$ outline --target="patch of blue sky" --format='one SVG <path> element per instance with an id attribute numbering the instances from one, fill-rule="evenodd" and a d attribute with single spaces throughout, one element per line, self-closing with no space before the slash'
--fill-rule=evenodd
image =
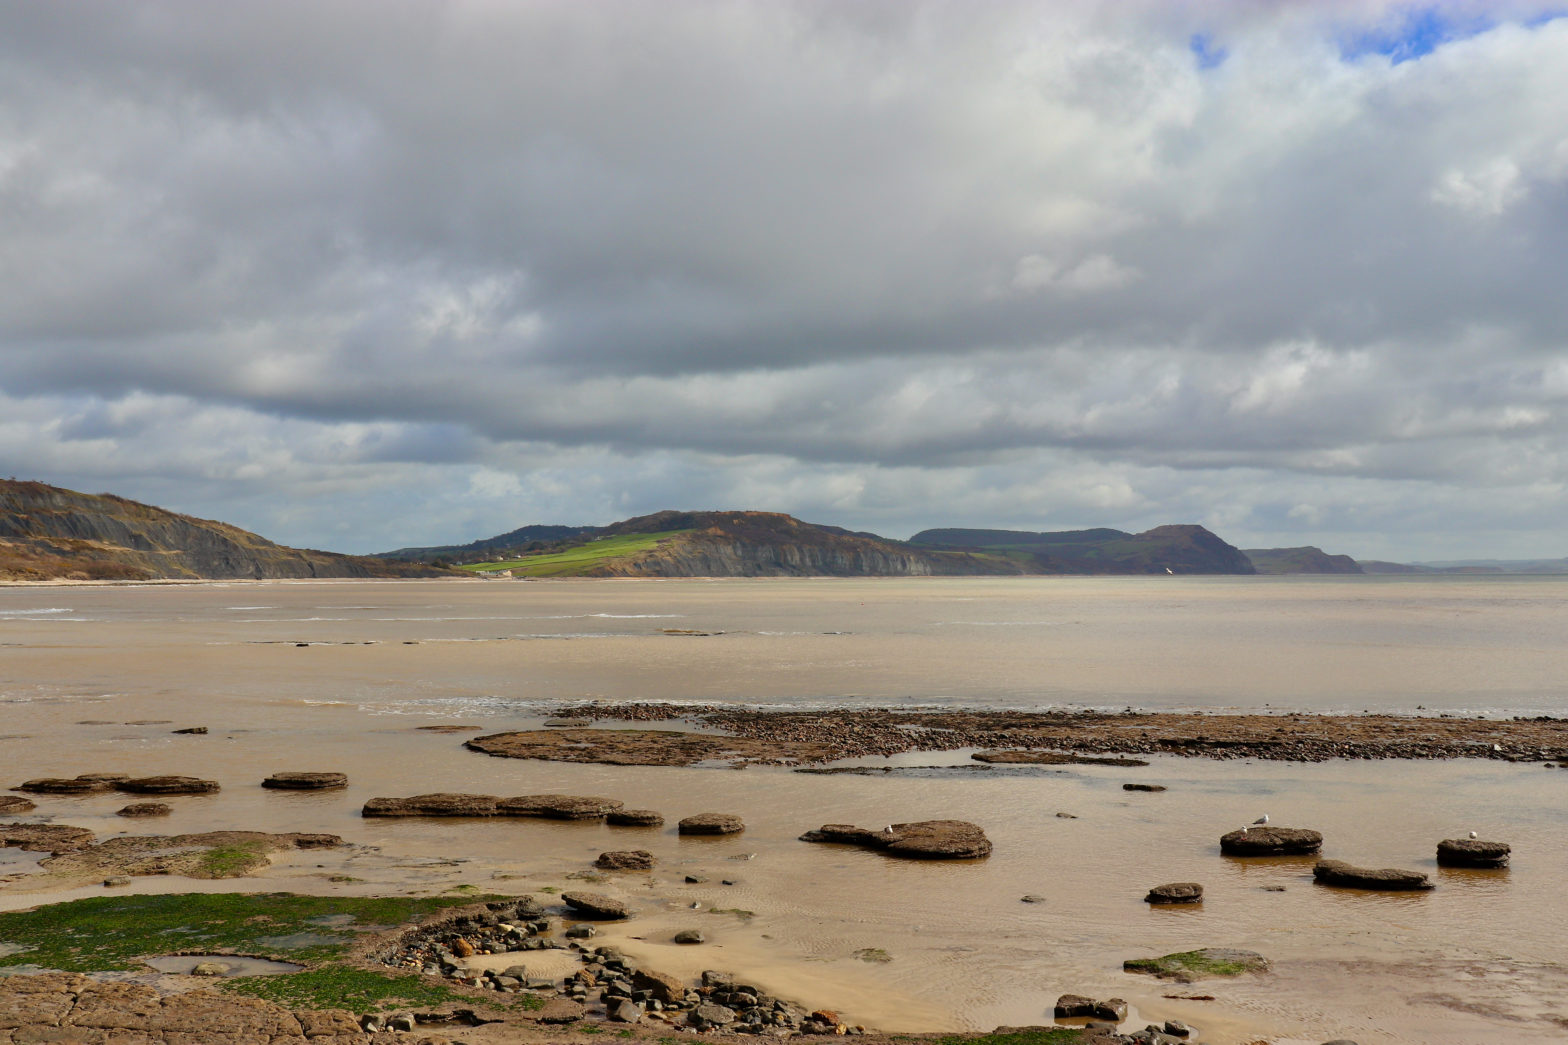
<path id="1" fill-rule="evenodd" d="M 1408 7 L 1385 23 L 1345 33 L 1340 42 L 1341 57 L 1349 62 L 1373 54 L 1388 57 L 1395 65 L 1421 58 L 1443 45 L 1478 35 L 1496 27 L 1497 21 L 1483 13 L 1455 10 L 1440 6 Z"/>
<path id="2" fill-rule="evenodd" d="M 1520 24 L 1527 28 L 1533 29 L 1545 24 L 1568 16 L 1568 7 L 1548 9 L 1522 20 Z"/>
<path id="3" fill-rule="evenodd" d="M 1195 57 L 1199 68 L 1205 70 L 1215 68 L 1222 64 L 1228 57 L 1228 49 L 1218 46 L 1208 33 L 1195 33 L 1189 40 L 1189 49 Z"/>

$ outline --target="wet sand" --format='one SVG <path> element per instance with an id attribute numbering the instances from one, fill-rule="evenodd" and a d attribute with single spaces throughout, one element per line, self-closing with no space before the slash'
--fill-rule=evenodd
<path id="1" fill-rule="evenodd" d="M 96 592 L 98 621 L 11 618 L 1 627 L 0 752 L 11 786 L 33 776 L 182 773 L 220 780 L 219 794 L 167 798 L 174 812 L 154 825 L 114 817 L 125 796 L 36 796 L 38 820 L 88 827 L 103 836 L 233 829 L 324 832 L 343 836 L 348 849 L 280 853 L 261 877 L 222 882 L 137 878 L 136 891 L 288 890 L 349 893 L 443 891 L 458 886 L 519 893 L 579 884 L 604 849 L 648 848 L 658 869 L 642 876 L 620 875 L 595 887 L 627 899 L 637 917 L 607 936 L 656 967 L 690 965 L 750 974 L 778 993 L 892 1032 L 1047 1023 L 1050 1004 L 1064 991 L 1132 1001 L 1140 1021 L 1179 1018 L 1202 1029 L 1204 1042 L 1371 1042 L 1559 1041 L 1568 1011 L 1559 884 L 1568 857 L 1567 772 L 1496 756 L 1543 758 L 1554 723 L 1397 719 L 1441 736 L 1431 743 L 1505 745 L 1480 757 L 1280 762 L 1268 752 L 1211 748 L 1231 757 L 1189 758 L 1170 753 L 1199 731 L 1210 738 L 1274 744 L 1290 717 L 1257 707 L 1220 723 L 1224 706 L 1171 718 L 1104 716 L 1098 733 L 1081 731 L 1080 708 L 1036 712 L 1054 722 L 975 719 L 939 743 L 854 752 L 847 765 L 953 768 L 871 776 L 796 774 L 787 766 L 621 766 L 494 758 L 463 749 L 474 734 L 541 728 L 560 708 L 588 698 L 629 703 L 652 695 L 707 697 L 722 685 L 735 704 L 674 710 L 682 719 L 645 721 L 623 706 L 599 727 L 713 728 L 834 734 L 843 744 L 885 745 L 886 725 L 844 681 L 861 679 L 889 648 L 932 646 L 931 634 L 899 638 L 908 621 L 885 606 L 856 620 L 862 635 L 669 637 L 656 631 L 681 620 L 725 631 L 727 607 L 746 596 L 768 609 L 770 586 L 261 585 Z M 374 821 L 357 816 L 368 797 L 442 791 L 602 794 L 666 815 L 663 830 L 535 821 Z M 1237 860 L 1218 855 L 1218 836 L 1268 811 L 1273 822 L 1325 832 L 1324 856 L 1429 871 L 1439 888 L 1422 896 L 1359 894 L 1312 885 L 1309 859 Z M 990 859 L 942 865 L 805 843 L 798 834 L 822 824 L 953 818 L 980 823 L 997 847 Z M 1274 972 L 1180 988 L 1120 971 L 1124 960 L 1202 946 L 1242 946 L 1274 959 Z M 970 770 L 975 747 L 1009 746 L 1025 729 L 1072 728 L 1074 749 L 1144 752 L 1150 766 L 997 766 Z M 40 880 L 30 855 L 0 849 L 0 907 L 104 893 L 101 884 Z M 611 638 L 503 639 L 504 600 L 542 599 Z M 1506 873 L 1438 870 L 1435 842 L 1474 830 L 1513 844 L 1515 857 Z M 752 714 L 786 690 L 817 694 L 823 709 L 858 704 L 868 717 L 813 722 Z M 989 628 L 979 648 L 943 646 L 958 668 L 927 657 L 927 699 L 965 673 L 986 677 L 978 651 L 998 649 Z M 349 786 L 330 793 L 271 792 L 259 786 L 280 770 L 346 772 Z M 672 826 L 681 817 L 706 810 L 739 813 L 748 824 L 741 836 L 681 838 Z M 1142 903 L 1143 892 L 1164 881 L 1201 881 L 1206 901 L 1197 909 L 1161 910 Z M 1329 742 L 1376 740 L 1380 722 L 1360 717 L 1309 720 Z M 969 615 L 1003 617 L 987 588 L 916 588 L 970 601 Z M 1023 648 L 1005 647 L 1006 677 L 1048 656 L 1032 635 Z M 837 599 L 865 588 L 805 588 L 826 618 L 846 609 Z M 675 949 L 668 938 L 681 928 L 701 927 L 711 941 L 695 949 Z M 745 670 L 731 639 L 767 659 Z M 854 952 L 878 947 L 890 963 L 861 962 Z M 1122 791 L 1127 782 L 1162 784 L 1168 791 Z M 1533 666 L 1503 687 L 1533 687 Z M 467 732 L 433 733 L 416 727 L 449 723 Z M 207 736 L 176 735 L 174 729 L 208 725 Z"/>

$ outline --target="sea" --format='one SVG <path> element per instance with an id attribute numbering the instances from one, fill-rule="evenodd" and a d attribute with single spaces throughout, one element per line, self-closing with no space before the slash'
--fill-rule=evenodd
<path id="1" fill-rule="evenodd" d="M 966 750 L 858 760 L 898 771 L 871 776 L 798 774 L 785 767 L 621 767 L 488 758 L 461 746 L 474 733 L 540 727 L 561 703 L 600 702 L 613 727 L 615 704 L 650 701 L 771 708 L 886 707 L 1562 717 L 1568 710 L 1568 578 L 1479 576 L 1231 577 L 314 581 L 0 587 L 0 784 L 98 771 L 189 774 L 220 780 L 220 794 L 170 799 L 174 814 L 152 824 L 115 817 L 124 796 L 41 797 L 30 818 L 87 826 L 102 835 L 236 828 L 335 832 L 349 847 L 285 855 L 261 878 L 212 883 L 173 878 L 137 879 L 140 892 L 244 889 L 347 893 L 552 890 L 581 885 L 599 851 L 642 847 L 656 854 L 658 869 L 589 886 L 627 898 L 637 916 L 600 934 L 647 964 L 684 976 L 721 967 L 844 1020 L 894 1032 L 1048 1024 L 1060 993 L 1127 999 L 1130 1029 L 1175 1018 L 1198 1028 L 1201 1043 L 1465 1043 L 1561 1041 L 1568 1037 L 1568 770 L 1490 760 L 1293 763 L 1153 757 L 1149 766 L 977 767 Z M 531 821 L 362 820 L 365 799 L 435 791 L 597 794 L 664 813 L 665 829 Z M 1325 857 L 1428 871 L 1438 887 L 1423 894 L 1363 894 L 1313 885 L 1310 859 L 1249 861 L 1220 856 L 1218 836 L 1267 812 L 1273 824 L 1322 830 Z M 916 863 L 797 840 L 824 822 L 869 826 L 939 817 L 980 823 L 996 848 L 983 862 Z M 1273 963 L 1266 975 L 1178 984 L 1122 972 L 1123 960 L 1211 946 L 1257 950 Z M 32 854 L 0 849 L 0 910 L 104 893 L 102 885 L 51 885 Z M 1506 872 L 1437 869 L 1435 843 L 1472 832 L 1513 845 Z M 343 770 L 348 790 L 306 794 L 262 790 L 260 779 L 279 770 Z M 745 833 L 718 839 L 679 838 L 674 822 L 705 810 L 741 814 Z M 1176 880 L 1204 884 L 1204 903 L 1174 910 L 1142 902 L 1149 887 Z M 708 942 L 682 948 L 669 940 L 680 928 L 701 928 Z M 1125 792 L 1126 782 L 1163 784 L 1162 793 Z"/>

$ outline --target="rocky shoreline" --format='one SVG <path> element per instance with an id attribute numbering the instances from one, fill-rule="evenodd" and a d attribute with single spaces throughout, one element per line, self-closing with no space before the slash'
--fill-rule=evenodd
<path id="1" fill-rule="evenodd" d="M 767 711 L 718 705 L 679 705 L 663 703 L 587 704 L 557 706 L 551 713 L 561 719 L 583 721 L 686 722 L 708 732 L 553 729 L 495 734 L 467 741 L 469 749 L 502 757 L 640 765 L 692 765 L 702 763 L 800 765 L 909 752 L 978 749 L 986 762 L 1032 761 L 1006 752 L 1063 751 L 1088 756 L 1167 754 L 1189 757 L 1317 762 L 1333 759 L 1431 759 L 1480 758 L 1568 765 L 1568 719 L 1544 717 L 1501 720 L 1442 716 L 1175 713 L 1062 711 L 1044 712 L 901 709 L 829 709 L 806 711 Z"/>

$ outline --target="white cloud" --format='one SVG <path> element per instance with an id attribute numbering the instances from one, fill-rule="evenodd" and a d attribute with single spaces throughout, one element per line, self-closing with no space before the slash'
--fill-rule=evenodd
<path id="1" fill-rule="evenodd" d="M 1519 166 L 1511 158 L 1499 157 L 1477 168 L 1467 171 L 1452 169 L 1446 172 L 1432 191 L 1433 200 L 1482 217 L 1496 217 L 1524 198 L 1526 192 Z"/>
<path id="2" fill-rule="evenodd" d="M 449 3 L 387 14 L 356 0 L 231 6 L 152 0 L 140 5 L 12 6 L 0 47 L 0 282 L 0 469 L 158 495 L 322 545 L 351 536 L 355 547 L 469 538 L 532 521 L 592 521 L 700 500 L 794 510 L 851 525 L 1147 523 L 1209 517 L 1255 535 L 1398 532 L 1437 547 L 1462 523 L 1483 540 L 1540 541 L 1564 515 L 1567 312 L 1560 235 L 1568 210 L 1568 148 L 1560 117 L 1568 86 L 1568 23 L 1543 4 L 1488 5 L 1497 23 L 1408 61 L 1344 53 L 1345 39 L 1402 24 L 1408 8 L 1381 0 L 1305 4 L 1011 3 L 640 5 Z M 422 534 L 394 535 L 397 511 L 419 500 Z M 1188 44 L 1198 33 L 1224 61 L 1201 63 Z M 1509 522 L 1492 527 L 1467 504 L 1488 504 Z M 335 496 L 349 522 L 307 507 Z"/>

